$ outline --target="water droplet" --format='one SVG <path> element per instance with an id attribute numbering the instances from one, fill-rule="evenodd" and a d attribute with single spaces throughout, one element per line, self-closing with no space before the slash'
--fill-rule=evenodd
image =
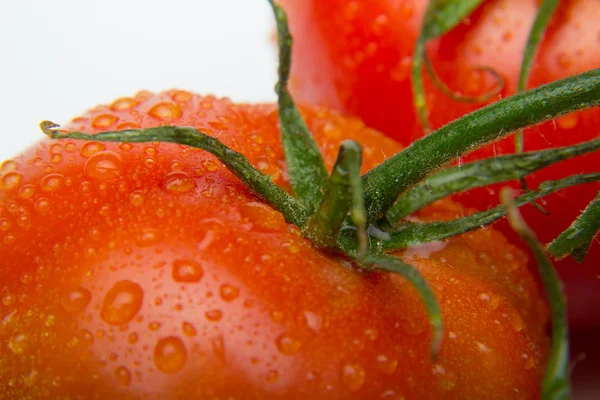
<path id="1" fill-rule="evenodd" d="M 50 174 L 45 176 L 40 183 L 40 189 L 44 192 L 50 193 L 55 192 L 61 189 L 63 185 L 64 181 L 64 175 L 53 173 L 55 174 Z"/>
<path id="2" fill-rule="evenodd" d="M 123 386 L 126 387 L 130 385 L 131 381 L 131 374 L 129 370 L 127 368 L 123 366 L 118 366 L 114 371 L 114 376 L 118 383 Z"/>
<path id="3" fill-rule="evenodd" d="M 4 174 L 0 180 L 0 190 L 7 191 L 11 191 L 17 189 L 21 185 L 22 179 L 22 175 L 17 172 L 9 172 Z"/>
<path id="4" fill-rule="evenodd" d="M 232 301 L 238 297 L 239 295 L 239 290 L 238 288 L 228 284 L 223 284 L 220 288 L 220 295 L 222 299 L 228 302 Z"/>
<path id="5" fill-rule="evenodd" d="M 267 372 L 266 376 L 266 380 L 268 383 L 272 383 L 277 381 L 279 377 L 279 374 L 277 370 L 271 370 Z"/>
<path id="6" fill-rule="evenodd" d="M 137 284 L 128 280 L 124 280 L 116 283 L 107 293 L 103 301 L 101 312 L 101 318 L 111 325 L 122 325 L 132 320 L 135 316 L 141 307 L 143 296 L 143 289 Z"/>
<path id="7" fill-rule="evenodd" d="M 5 294 L 2 299 L 2 303 L 6 306 L 9 306 L 13 304 L 15 300 L 15 298 L 12 294 L 8 293 L 10 294 Z"/>
<path id="8" fill-rule="evenodd" d="M 156 229 L 152 228 L 147 228 L 136 237 L 136 244 L 141 247 L 148 247 L 154 245 L 158 243 L 162 240 L 163 236 L 161 232 Z"/>
<path id="9" fill-rule="evenodd" d="M 195 328 L 191 323 L 187 322 L 183 322 L 182 326 L 182 330 L 185 335 L 188 336 L 192 337 L 197 335 L 197 332 Z"/>
<path id="10" fill-rule="evenodd" d="M 211 338 L 211 345 L 213 354 L 217 360 L 223 364 L 227 363 L 226 362 L 225 352 L 223 339 L 221 337 Z"/>
<path id="11" fill-rule="evenodd" d="M 396 370 L 398 365 L 398 361 L 397 360 L 388 358 L 386 355 L 378 355 L 376 358 L 377 366 L 378 370 L 384 374 L 388 375 L 392 375 Z"/>
<path id="12" fill-rule="evenodd" d="M 68 291 L 61 296 L 61 305 L 67 312 L 72 313 L 76 313 L 81 311 L 85 309 L 91 299 L 91 293 L 87 289 L 80 287 Z"/>
<path id="13" fill-rule="evenodd" d="M 476 348 L 478 349 L 480 353 L 487 355 L 487 354 L 491 353 L 491 349 L 486 345 L 483 343 L 476 341 L 475 342 Z"/>
<path id="14" fill-rule="evenodd" d="M 18 165 L 15 161 L 11 160 L 7 160 L 0 164 L 0 175 L 15 171 L 17 170 L 18 166 Z"/>
<path id="15" fill-rule="evenodd" d="M 575 128 L 578 124 L 579 123 L 579 119 L 578 114 L 575 113 L 571 113 L 561 117 L 556 120 L 557 124 L 561 129 L 568 130 Z"/>
<path id="16" fill-rule="evenodd" d="M 175 171 L 166 175 L 164 181 L 163 185 L 166 190 L 171 193 L 178 194 L 186 193 L 196 188 L 196 183 L 194 179 L 190 177 L 187 173 L 180 171 Z"/>
<path id="17" fill-rule="evenodd" d="M 504 314 L 513 330 L 517 332 L 521 331 L 525 328 L 525 324 L 522 318 L 518 312 L 511 308 L 511 309 L 507 310 L 507 314 Z"/>
<path id="18" fill-rule="evenodd" d="M 193 260 L 185 259 L 181 259 L 173 262 L 172 269 L 172 275 L 173 279 L 177 282 L 188 283 L 194 283 L 200 281 L 204 274 L 203 270 L 199 263 Z"/>
<path id="19" fill-rule="evenodd" d="M 23 199 L 27 199 L 32 197 L 33 196 L 35 192 L 35 188 L 32 184 L 27 184 L 22 186 L 19 192 L 19 196 Z"/>
<path id="20" fill-rule="evenodd" d="M 97 153 L 105 150 L 106 146 L 105 144 L 98 142 L 87 142 L 81 147 L 80 151 L 80 155 L 86 158 L 90 158 L 93 155 Z"/>
<path id="21" fill-rule="evenodd" d="M 364 332 L 365 334 L 368 339 L 373 341 L 377 339 L 378 335 L 378 330 L 375 328 L 366 328 Z"/>
<path id="22" fill-rule="evenodd" d="M 290 335 L 286 333 L 279 336 L 276 340 L 276 344 L 278 349 L 282 354 L 287 355 L 294 355 L 298 353 L 302 347 L 302 343 L 297 339 Z"/>
<path id="23" fill-rule="evenodd" d="M 182 111 L 178 104 L 162 102 L 163 103 L 158 103 L 153 106 L 148 112 L 149 115 L 155 118 L 163 120 L 173 120 L 181 117 Z"/>
<path id="24" fill-rule="evenodd" d="M 114 115 L 110 114 L 103 114 L 96 116 L 92 121 L 92 127 L 100 129 L 107 128 L 111 126 L 117 122 L 118 121 L 118 117 Z"/>
<path id="25" fill-rule="evenodd" d="M 405 398 L 401 393 L 396 390 L 393 390 L 389 389 L 391 390 L 386 390 L 380 394 L 379 399 L 384 400 L 405 400 Z"/>
<path id="26" fill-rule="evenodd" d="M 309 328 L 310 328 L 317 333 L 318 333 L 321 327 L 322 321 L 322 317 L 314 313 L 309 311 L 306 311 L 303 313 L 306 320 L 306 322 Z"/>
<path id="27" fill-rule="evenodd" d="M 135 191 L 130 194 L 129 199 L 130 203 L 135 206 L 139 206 L 143 204 L 145 199 L 143 193 L 139 191 Z"/>
<path id="28" fill-rule="evenodd" d="M 133 344 L 137 343 L 137 342 L 139 338 L 138 334 L 135 332 L 130 332 L 128 335 L 127 339 L 129 343 L 133 345 Z"/>
<path id="29" fill-rule="evenodd" d="M 458 379 L 457 373 L 445 367 L 440 364 L 435 364 L 433 367 L 433 373 L 436 378 L 438 384 L 443 390 L 448 391 L 452 390 L 455 386 Z"/>
<path id="30" fill-rule="evenodd" d="M 154 350 L 154 363 L 158 370 L 165 373 L 175 373 L 181 370 L 184 366 L 187 360 L 187 352 L 184 344 L 180 338 L 174 336 L 170 336 L 165 338 L 160 339 L 157 343 Z"/>
<path id="31" fill-rule="evenodd" d="M 129 109 L 135 106 L 139 103 L 136 99 L 129 97 L 123 97 L 114 101 L 110 106 L 111 109 L 115 111 L 118 110 L 124 110 Z"/>
<path id="32" fill-rule="evenodd" d="M 180 90 L 176 90 L 171 94 L 171 98 L 175 101 L 181 102 L 185 102 L 189 101 L 192 97 L 192 94 L 186 91 Z"/>
<path id="33" fill-rule="evenodd" d="M 84 170 L 85 175 L 93 179 L 102 180 L 109 180 L 121 176 L 122 172 L 122 161 L 119 155 L 111 151 L 102 151 L 96 153 L 89 158 L 89 160 L 85 163 Z"/>
<path id="34" fill-rule="evenodd" d="M 0 218 L 0 230 L 5 231 L 6 231 L 9 229 L 10 229 L 11 224 L 10 220 L 6 218 L 2 218 L 1 220 Z"/>
<path id="35" fill-rule="evenodd" d="M 214 310 L 210 310 L 205 312 L 205 316 L 209 321 L 216 322 L 221 320 L 223 316 L 223 314 L 221 310 L 215 309 Z"/>
<path id="36" fill-rule="evenodd" d="M 22 334 L 17 334 L 15 335 L 10 337 L 9 342 L 9 348 L 16 354 L 23 354 L 29 347 L 28 339 L 26 335 Z"/>
<path id="37" fill-rule="evenodd" d="M 366 373 L 362 365 L 355 363 L 346 363 L 342 365 L 341 376 L 342 374 L 342 381 L 347 388 L 351 391 L 356 391 L 360 390 L 363 386 L 365 382 Z"/>
<path id="38" fill-rule="evenodd" d="M 157 331 L 163 325 L 159 322 L 150 322 L 148 325 L 149 330 L 152 331 Z"/>
<path id="39" fill-rule="evenodd" d="M 39 198 L 34 204 L 34 208 L 35 212 L 41 214 L 45 214 L 49 211 L 50 207 L 50 202 L 48 199 L 44 198 Z"/>

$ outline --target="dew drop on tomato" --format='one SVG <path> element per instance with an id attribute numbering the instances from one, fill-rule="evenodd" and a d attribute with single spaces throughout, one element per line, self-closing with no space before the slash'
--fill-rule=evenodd
<path id="1" fill-rule="evenodd" d="M 34 186 L 30 184 L 25 184 L 27 185 L 23 185 L 19 191 L 19 196 L 23 199 L 28 199 L 32 197 L 35 192 L 35 188 Z"/>
<path id="2" fill-rule="evenodd" d="M 196 183 L 194 179 L 190 177 L 187 173 L 180 171 L 175 171 L 166 175 L 164 179 L 163 186 L 165 189 L 167 191 L 174 194 L 181 194 L 186 193 L 196 188 Z"/>
<path id="3" fill-rule="evenodd" d="M 343 384 L 351 391 L 356 391 L 360 390 L 363 386 L 365 382 L 366 374 L 363 366 L 357 363 L 343 363 L 341 370 L 341 376 Z"/>
<path id="4" fill-rule="evenodd" d="M 17 172 L 8 172 L 1 177 L 0 182 L 0 190 L 5 191 L 12 191 L 20 187 L 22 180 L 22 175 Z"/>
<path id="5" fill-rule="evenodd" d="M 158 243 L 162 240 L 163 236 L 161 232 L 156 229 L 152 228 L 147 228 L 136 237 L 136 244 L 141 247 L 148 247 L 154 245 Z"/>
<path id="6" fill-rule="evenodd" d="M 446 391 L 451 391 L 456 385 L 458 378 L 458 376 L 456 372 L 440 364 L 435 364 L 433 367 L 433 373 L 436 379 L 437 383 L 439 387 Z"/>
<path id="7" fill-rule="evenodd" d="M 175 373 L 181 370 L 184 366 L 187 360 L 187 351 L 184 344 L 181 339 L 175 336 L 170 336 L 159 340 L 158 341 L 154 349 L 154 364 L 159 371 L 166 373 Z"/>
<path id="8" fill-rule="evenodd" d="M 8 346 L 11 351 L 15 354 L 22 354 L 28 350 L 29 346 L 29 341 L 27 336 L 21 333 L 19 333 L 10 337 Z"/>
<path id="9" fill-rule="evenodd" d="M 188 322 L 183 322 L 182 325 L 182 330 L 185 335 L 191 337 L 196 336 L 197 334 L 196 328 L 190 323 Z"/>
<path id="10" fill-rule="evenodd" d="M 131 382 L 131 374 L 129 370 L 125 367 L 123 366 L 118 366 L 114 371 L 114 376 L 117 382 L 121 385 L 125 387 L 129 386 Z"/>
<path id="11" fill-rule="evenodd" d="M 287 355 L 292 355 L 297 354 L 300 350 L 302 346 L 302 342 L 290 335 L 286 333 L 281 335 L 277 337 L 276 341 L 276 345 L 280 353 Z"/>
<path id="12" fill-rule="evenodd" d="M 91 293 L 87 289 L 80 287 L 69 290 L 61 296 L 61 305 L 67 312 L 72 313 L 76 313 L 84 310 L 89 303 L 91 299 Z"/>
<path id="13" fill-rule="evenodd" d="M 129 109 L 135 106 L 140 103 L 135 99 L 130 97 L 123 97 L 116 100 L 110 105 L 110 109 L 114 111 L 120 110 L 124 110 Z"/>
<path id="14" fill-rule="evenodd" d="M 119 118 L 116 116 L 112 114 L 103 114 L 96 116 L 92 121 L 92 127 L 99 129 L 107 128 L 113 125 L 117 122 Z"/>
<path id="15" fill-rule="evenodd" d="M 97 153 L 105 150 L 106 146 L 105 144 L 98 142 L 87 142 L 81 147 L 80 151 L 80 155 L 86 158 L 90 158 L 91 157 L 95 154 Z"/>
<path id="16" fill-rule="evenodd" d="M 98 180 L 110 180 L 121 176 L 122 172 L 122 161 L 119 155 L 111 151 L 101 151 L 91 156 L 84 166 L 84 172 L 87 177 Z"/>
<path id="17" fill-rule="evenodd" d="M 279 378 L 279 372 L 276 370 L 271 370 L 267 372 L 266 376 L 266 380 L 268 383 L 272 383 L 276 382 Z"/>
<path id="18" fill-rule="evenodd" d="M 150 322 L 148 325 L 148 329 L 151 331 L 157 331 L 163 325 L 159 322 L 157 322 L 153 321 L 155 322 Z"/>
<path id="19" fill-rule="evenodd" d="M 398 365 L 398 361 L 387 356 L 382 354 L 376 356 L 377 369 L 382 373 L 386 375 L 392 375 L 396 370 Z"/>
<path id="20" fill-rule="evenodd" d="M 173 279 L 177 282 L 186 283 L 194 283 L 199 282 L 202 278 L 204 274 L 203 270 L 199 263 L 193 260 L 185 259 L 181 259 L 173 262 L 172 269 L 172 275 Z"/>
<path id="21" fill-rule="evenodd" d="M 17 170 L 18 166 L 17 162 L 16 162 L 12 160 L 5 160 L 0 166 L 0 174 L 4 174 L 15 171 Z"/>
<path id="22" fill-rule="evenodd" d="M 221 320 L 223 316 L 223 312 L 221 310 L 217 309 L 213 309 L 213 310 L 206 311 L 205 314 L 206 319 L 212 322 L 217 322 Z"/>
<path id="23" fill-rule="evenodd" d="M 137 343 L 139 337 L 137 333 L 135 332 L 130 332 L 127 337 L 127 341 L 132 345 Z"/>
<path id="24" fill-rule="evenodd" d="M 399 391 L 392 389 L 388 389 L 390 390 L 386 390 L 380 394 L 379 399 L 382 400 L 405 400 L 405 397 Z"/>
<path id="25" fill-rule="evenodd" d="M 221 298 L 226 301 L 229 302 L 233 301 L 235 299 L 239 296 L 239 289 L 236 287 L 228 284 L 224 284 L 220 286 L 220 290 L 219 290 Z"/>
<path id="26" fill-rule="evenodd" d="M 63 187 L 64 181 L 64 176 L 60 174 L 55 173 L 49 174 L 44 177 L 40 183 L 40 188 L 43 192 L 50 193 L 59 191 Z"/>
<path id="27" fill-rule="evenodd" d="M 179 105 L 173 103 L 161 102 L 163 103 L 158 103 L 153 106 L 148 112 L 149 115 L 155 118 L 162 120 L 173 120 L 178 118 L 182 116 L 182 111 Z"/>
<path id="28" fill-rule="evenodd" d="M 225 363 L 226 365 L 226 360 L 224 344 L 222 337 L 217 337 L 213 338 L 210 340 L 211 344 L 212 352 L 216 359 L 224 365 Z"/>
<path id="29" fill-rule="evenodd" d="M 122 325 L 132 320 L 138 312 L 141 307 L 143 296 L 143 289 L 137 284 L 128 280 L 124 280 L 118 282 L 109 290 L 104 298 L 100 314 L 103 320 L 112 325 Z"/>
<path id="30" fill-rule="evenodd" d="M 129 200 L 132 205 L 136 206 L 140 206 L 144 203 L 145 199 L 145 197 L 143 193 L 139 191 L 133 191 L 129 196 Z"/>

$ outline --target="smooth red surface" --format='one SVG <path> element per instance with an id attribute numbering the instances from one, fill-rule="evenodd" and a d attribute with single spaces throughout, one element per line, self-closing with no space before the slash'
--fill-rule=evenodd
<path id="1" fill-rule="evenodd" d="M 170 144 L 110 144 L 65 140 L 44 140 L 20 156 L 2 164 L 0 200 L 0 385 L 8 398 L 143 399 L 377 399 L 537 399 L 548 341 L 544 331 L 548 313 L 521 251 L 493 229 L 482 229 L 444 242 L 408 250 L 400 255 L 418 267 L 432 286 L 441 305 L 446 329 L 440 357 L 434 362 L 429 353 L 429 327 L 421 301 L 409 283 L 393 274 L 356 272 L 349 263 L 317 250 L 275 211 L 257 199 L 213 157 L 203 151 Z M 193 126 L 218 137 L 284 186 L 288 187 L 274 105 L 242 105 L 177 90 L 153 95 L 146 92 L 96 108 L 71 123 L 70 128 L 89 132 L 170 124 Z M 303 112 L 331 169 L 340 142 L 349 137 L 364 145 L 364 169 L 369 169 L 400 149 L 399 145 L 354 120 L 323 108 L 303 108 Z M 443 200 L 418 216 L 423 219 L 448 219 L 468 212 L 459 204 Z"/>
<path id="2" fill-rule="evenodd" d="M 406 145 L 422 136 L 423 132 L 414 112 L 410 79 L 412 54 L 427 2 L 423 0 L 281 0 L 289 16 L 291 29 L 295 39 L 293 59 L 294 94 L 297 100 L 332 106 L 363 119 L 367 125 L 376 128 Z M 504 77 L 506 84 L 498 98 L 515 93 L 524 47 L 539 4 L 537 0 L 491 0 L 483 3 L 469 18 L 443 37 L 428 43 L 427 52 L 440 78 L 457 93 L 472 96 L 482 94 L 494 86 L 494 78 L 476 67 L 489 65 Z M 600 66 L 600 0 L 563 0 L 552 20 L 540 47 L 531 75 L 529 87 L 533 87 L 595 68 Z M 600 246 L 597 239 L 583 265 L 576 263 L 569 257 L 557 263 L 561 277 L 565 280 L 572 326 L 577 330 L 600 326 Z M 565 229 L 600 190 L 599 183 L 569 189 L 547 197 L 541 204 L 551 215 L 545 215 L 529 206 L 523 207 L 523 213 L 542 241 L 549 242 Z M 600 130 L 600 108 L 575 113 L 527 130 L 525 136 L 525 151 L 573 144 L 598 137 Z M 426 79 L 426 95 L 430 119 L 433 129 L 483 105 L 460 103 L 445 96 Z M 599 158 L 597 153 L 565 162 L 537 173 L 526 181 L 533 187 L 545 180 L 598 170 Z M 480 209 L 498 204 L 498 190 L 502 185 L 475 191 L 459 196 L 460 201 Z M 514 151 L 513 139 L 509 138 L 464 158 L 462 162 Z M 498 227 L 514 241 L 518 240 L 504 222 Z"/>

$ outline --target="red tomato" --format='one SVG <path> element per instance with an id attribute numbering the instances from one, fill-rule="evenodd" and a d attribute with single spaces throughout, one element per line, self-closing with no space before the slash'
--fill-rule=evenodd
<path id="1" fill-rule="evenodd" d="M 0 304 L 1 385 L 8 398 L 206 399 L 211 398 L 274 399 L 326 398 L 331 399 L 468 398 L 537 399 L 547 345 L 544 329 L 548 314 L 521 252 L 494 229 L 484 229 L 429 246 L 414 248 L 398 254 L 418 267 L 431 284 L 441 305 L 446 331 L 439 359 L 430 359 L 430 328 L 419 297 L 409 283 L 394 274 L 357 272 L 347 262 L 318 250 L 278 213 L 254 197 L 225 167 L 204 151 L 171 144 L 123 144 L 44 140 L 17 158 L 2 164 L 0 200 Z M 288 187 L 279 134 L 276 108 L 272 105 L 242 105 L 177 90 L 154 95 L 145 92 L 96 108 L 71 123 L 70 128 L 89 132 L 170 124 L 195 127 L 218 137 L 283 186 Z M 341 141 L 349 137 L 363 143 L 365 171 L 399 150 L 401 146 L 354 120 L 323 108 L 302 109 L 330 169 Z M 418 216 L 423 219 L 449 219 L 467 212 L 460 204 L 442 200 Z"/>
<path id="2" fill-rule="evenodd" d="M 369 125 L 400 141 L 406 145 L 424 133 L 414 112 L 410 78 L 412 56 L 427 2 L 418 0 L 374 0 L 367 2 L 348 0 L 281 0 L 290 18 L 291 28 L 295 38 L 293 58 L 294 94 L 298 100 L 328 105 L 360 117 Z M 429 43 L 428 54 L 441 80 L 458 93 L 471 96 L 483 94 L 495 85 L 492 76 L 476 67 L 489 65 L 505 78 L 506 84 L 499 97 L 504 97 L 515 93 L 525 44 L 538 7 L 538 0 L 492 0 L 485 2 L 466 20 L 446 35 Z M 600 0 L 563 0 L 554 16 L 540 47 L 531 75 L 530 88 L 600 66 Z M 600 259 L 600 245 L 595 242 L 584 264 L 577 264 L 570 257 L 558 263 L 560 275 L 566 282 L 571 322 L 576 329 L 600 325 L 600 282 L 598 278 Z M 542 241 L 549 242 L 565 229 L 600 190 L 600 184 L 589 184 L 566 190 L 546 198 L 542 204 L 551 215 L 545 215 L 529 206 L 523 207 L 523 213 Z M 597 137 L 600 131 L 600 108 L 565 116 L 552 122 L 528 129 L 525 135 L 525 150 L 534 150 L 577 143 Z M 426 78 L 426 94 L 430 120 L 434 129 L 483 105 L 458 102 L 446 96 Z M 527 181 L 533 187 L 545 180 L 598 170 L 599 160 L 597 153 L 568 161 L 537 173 Z M 497 188 L 472 191 L 459 197 L 462 202 L 481 209 L 498 204 Z M 464 161 L 513 152 L 515 140 L 511 137 L 466 157 Z M 506 224 L 499 224 L 501 230 L 515 238 Z"/>

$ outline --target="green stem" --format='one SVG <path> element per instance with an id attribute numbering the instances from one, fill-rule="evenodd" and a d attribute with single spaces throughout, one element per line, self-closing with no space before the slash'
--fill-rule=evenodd
<path id="1" fill-rule="evenodd" d="M 548 245 L 548 250 L 554 257 L 559 259 L 571 254 L 576 261 L 582 262 L 586 256 L 594 238 L 600 229 L 600 190 L 595 198 L 589 204 L 580 215 L 570 226 Z"/>
<path id="2" fill-rule="evenodd" d="M 62 133 L 56 129 L 58 125 L 48 121 L 43 121 L 40 125 L 43 132 L 51 138 L 56 139 L 68 138 L 73 139 L 115 142 L 171 142 L 205 150 L 214 155 L 249 188 L 259 197 L 283 214 L 288 222 L 302 226 L 307 218 L 307 210 L 280 187 L 273 183 L 269 177 L 253 167 L 243 155 L 230 149 L 214 137 L 209 136 L 195 129 L 187 127 L 164 126 L 139 130 L 128 130 L 100 133 L 92 135 L 79 132 Z"/>
<path id="3" fill-rule="evenodd" d="M 548 24 L 559 3 L 559 0 L 543 0 L 541 4 L 531 29 L 525 49 L 521 67 L 517 89 L 520 92 L 525 90 L 526 86 L 533 63 L 537 49 Z M 515 150 L 518 154 L 524 150 L 523 130 L 519 130 L 515 136 Z"/>
<path id="4" fill-rule="evenodd" d="M 538 123 L 577 110 L 591 107 L 600 104 L 600 68 L 555 82 L 504 99 L 470 113 L 448 124 L 429 135 L 415 142 L 403 151 L 390 158 L 363 176 L 363 184 L 365 192 L 365 205 L 369 221 L 375 221 L 383 217 L 398 197 L 402 193 L 447 163 L 485 144 L 499 139 L 518 129 Z"/>
<path id="5" fill-rule="evenodd" d="M 388 223 L 393 227 L 397 226 L 403 218 L 437 200 L 452 194 L 501 182 L 522 178 L 535 171 L 561 161 L 600 149 L 600 138 L 586 142 L 565 147 L 526 153 L 499 156 L 444 169 L 431 175 L 402 195 L 386 214 Z"/>
<path id="6" fill-rule="evenodd" d="M 287 87 L 290 70 L 292 41 L 285 12 L 272 0 L 268 0 L 276 17 L 279 55 L 279 64 L 278 71 L 279 79 L 276 89 L 278 95 L 279 117 L 282 140 L 290 182 L 293 191 L 300 201 L 311 213 L 316 210 L 322 198 L 324 186 L 327 180 L 327 172 L 320 151 L 307 127 L 290 94 Z"/>
<path id="7" fill-rule="evenodd" d="M 551 309 L 552 331 L 551 347 L 542 385 L 542 400 L 570 399 L 569 358 L 568 340 L 569 339 L 566 304 L 561 282 L 544 248 L 538 241 L 533 231 L 528 227 L 511 198 L 509 191 L 502 191 L 501 196 L 503 205 L 506 209 L 510 224 L 532 250 L 536 259 Z"/>
<path id="8" fill-rule="evenodd" d="M 443 222 L 415 223 L 407 222 L 400 226 L 395 231 L 390 233 L 389 240 L 383 242 L 383 250 L 388 251 L 404 248 L 411 246 L 445 239 L 463 233 L 477 229 L 490 224 L 506 215 L 506 211 L 501 205 L 494 208 L 476 213 L 472 215 Z M 559 180 L 542 182 L 535 191 L 528 192 L 516 198 L 515 202 L 517 206 L 521 206 L 565 188 L 576 185 L 600 181 L 600 173 L 585 174 L 572 176 Z"/>
<path id="9" fill-rule="evenodd" d="M 313 240 L 319 247 L 332 248 L 337 247 L 337 237 L 346 220 L 349 210 L 352 209 L 352 219 L 358 229 L 361 254 L 366 248 L 366 241 L 364 207 L 362 203 L 362 190 L 360 178 L 360 169 L 362 154 L 362 150 L 359 144 L 351 140 L 346 140 L 341 144 L 337 159 L 326 187 L 325 194 L 321 203 L 315 214 L 310 218 L 304 231 L 305 235 Z"/>

